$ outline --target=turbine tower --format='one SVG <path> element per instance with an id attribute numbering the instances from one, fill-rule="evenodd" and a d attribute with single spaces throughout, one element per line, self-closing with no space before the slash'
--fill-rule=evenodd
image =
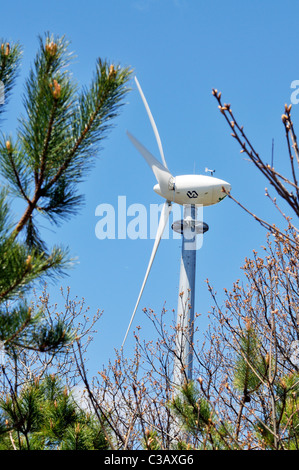
<path id="1" fill-rule="evenodd" d="M 131 133 L 127 132 L 129 139 L 151 168 L 157 181 L 153 189 L 158 194 L 165 199 L 161 213 L 155 240 L 149 262 L 134 310 L 122 344 L 123 348 L 134 318 L 144 289 L 161 239 L 174 202 L 184 206 L 184 221 L 175 222 L 171 227 L 175 230 L 181 232 L 183 236 L 178 307 L 178 317 L 176 351 L 174 365 L 174 380 L 177 385 L 181 384 L 184 376 L 189 380 L 192 376 L 192 348 L 194 313 L 195 268 L 196 264 L 196 235 L 208 231 L 208 225 L 196 220 L 196 207 L 213 205 L 223 200 L 232 187 L 225 181 L 212 176 L 192 174 L 173 176 L 167 166 L 159 134 L 148 104 L 136 76 L 135 81 L 145 107 L 155 135 L 161 157 L 162 163 L 157 160 Z"/>
<path id="2" fill-rule="evenodd" d="M 196 262 L 196 255 L 198 247 L 198 235 L 205 233 L 209 228 L 206 223 L 197 220 L 197 206 L 189 204 L 184 206 L 184 216 L 183 220 L 172 223 L 172 229 L 177 232 L 182 234 L 182 247 L 179 284 L 179 291 L 177 313 L 176 336 L 176 350 L 174 359 L 173 378 L 174 384 L 179 387 L 186 381 L 192 381 L 194 320 L 195 292 Z"/>

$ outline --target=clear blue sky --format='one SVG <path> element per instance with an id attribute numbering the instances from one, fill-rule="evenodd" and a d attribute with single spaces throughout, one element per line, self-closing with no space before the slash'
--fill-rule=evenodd
<path id="1" fill-rule="evenodd" d="M 275 167 L 284 170 L 286 150 L 281 116 L 286 102 L 290 104 L 291 82 L 299 78 L 298 59 L 299 32 L 298 27 L 299 4 L 294 1 L 256 1 L 148 0 L 18 1 L 7 2 L 1 9 L 0 28 L 1 36 L 12 41 L 20 40 L 24 47 L 23 67 L 4 127 L 5 132 L 14 132 L 18 115 L 22 110 L 23 78 L 27 75 L 38 45 L 37 36 L 47 31 L 68 37 L 77 56 L 72 72 L 80 84 L 89 84 L 96 58 L 100 56 L 133 68 L 145 93 L 160 132 L 167 163 L 173 174 L 203 173 L 206 166 L 217 170 L 214 175 L 231 183 L 233 195 L 261 217 L 270 217 L 274 210 L 264 194 L 266 183 L 249 162 L 245 161 L 224 120 L 211 93 L 213 87 L 222 91 L 224 101 L 229 103 L 262 156 L 270 162 L 272 139 L 275 138 Z M 152 189 L 155 181 L 149 168 L 132 146 L 126 135 L 127 128 L 159 158 L 156 142 L 140 97 L 132 80 L 133 89 L 127 97 L 126 104 L 104 144 L 93 171 L 81 188 L 86 197 L 86 204 L 80 215 L 53 232 L 43 233 L 49 242 L 69 245 L 72 254 L 78 257 L 79 263 L 69 276 L 50 288 L 53 302 L 59 301 L 59 285 L 70 286 L 72 295 L 85 298 L 93 313 L 97 307 L 104 311 L 90 351 L 89 366 L 93 372 L 114 355 L 114 348 L 120 347 L 137 297 L 153 245 L 153 240 L 98 240 L 95 234 L 96 223 L 95 208 L 102 203 L 117 205 L 118 196 L 126 196 L 127 204 L 139 203 L 148 208 L 163 201 Z M 230 200 L 226 199 L 218 205 L 204 209 L 204 220 L 211 226 L 197 255 L 196 311 L 202 313 L 197 325 L 203 331 L 208 325 L 208 315 L 212 302 L 204 280 L 208 278 L 222 300 L 224 287 L 230 289 L 234 280 L 244 277 L 240 268 L 247 256 L 265 242 L 265 231 Z M 141 308 L 147 307 L 159 312 L 165 303 L 171 319 L 171 310 L 177 307 L 181 241 L 171 239 L 162 241 L 134 323 L 141 326 L 146 339 L 154 335 Z M 126 354 L 132 355 L 132 331 L 126 346 Z M 293 106 L 293 118 L 295 125 L 299 118 L 299 106 Z"/>

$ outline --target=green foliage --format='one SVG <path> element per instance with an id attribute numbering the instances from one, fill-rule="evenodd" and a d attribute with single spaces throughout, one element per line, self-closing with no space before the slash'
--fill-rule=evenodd
<path id="1" fill-rule="evenodd" d="M 0 116 L 4 111 L 9 101 L 12 89 L 15 83 L 18 73 L 20 62 L 22 52 L 19 43 L 9 43 L 4 39 L 0 37 L 0 80 L 4 86 L 4 96 L 2 101 L 1 99 L 0 110 Z"/>
<path id="2" fill-rule="evenodd" d="M 44 216 L 53 224 L 57 225 L 77 213 L 83 203 L 83 195 L 78 193 L 78 186 L 94 163 L 99 144 L 112 126 L 113 121 L 122 105 L 122 99 L 128 90 L 126 85 L 129 79 L 131 71 L 98 59 L 90 86 L 80 90 L 74 79 L 70 68 L 73 55 L 69 50 L 69 41 L 64 37 L 47 34 L 38 38 L 39 47 L 25 84 L 25 90 L 23 98 L 24 114 L 19 117 L 19 124 L 14 136 L 3 133 L 0 137 L 0 176 L 3 181 L 0 196 L 0 334 L 7 350 L 18 345 L 47 351 L 62 347 L 70 336 L 61 322 L 50 326 L 42 324 L 40 312 L 31 312 L 24 300 L 34 282 L 63 275 L 72 262 L 67 248 L 56 246 L 49 249 L 40 233 L 39 222 L 40 216 Z M 5 86 L 5 105 L 12 90 L 20 65 L 21 47 L 17 44 L 10 44 L 0 39 L 0 78 Z M 12 213 L 12 200 L 19 198 L 24 211 L 17 223 Z M 0 112 L 4 111 L 4 106 L 0 104 Z"/>
<path id="3" fill-rule="evenodd" d="M 7 310 L 0 310 L 0 340 L 5 347 L 7 353 L 12 355 L 17 348 L 25 348 L 42 352 L 58 351 L 71 341 L 73 337 L 73 332 L 64 325 L 59 319 L 55 324 L 46 322 L 42 310 L 32 313 L 31 308 L 25 303 L 20 303 L 16 306 Z"/>
<path id="4" fill-rule="evenodd" d="M 282 436 L 283 448 L 287 450 L 298 450 L 299 428 L 299 416 L 298 412 L 299 406 L 299 375 L 298 371 L 292 371 L 286 376 L 277 381 L 275 388 L 276 402 L 276 420 L 279 424 L 280 432 Z M 265 448 L 270 449 L 275 449 L 275 442 L 273 432 L 270 431 L 271 425 L 271 414 L 265 417 L 264 423 L 260 421 L 255 424 L 255 431 L 258 438 Z"/>
<path id="5" fill-rule="evenodd" d="M 92 415 L 81 409 L 67 389 L 53 376 L 47 376 L 44 380 L 26 384 L 18 395 L 14 394 L 0 401 L 1 418 L 0 425 L 0 449 L 4 449 L 51 450 L 96 450 L 108 448 L 102 429 Z"/>
<path id="6" fill-rule="evenodd" d="M 190 438 L 178 440 L 177 449 L 188 449 L 188 445 L 192 440 L 194 448 L 209 450 L 213 449 L 222 450 L 232 449 L 234 445 L 230 438 L 229 425 L 219 422 L 207 399 L 202 396 L 199 391 L 194 382 L 190 381 L 185 383 L 176 394 L 170 404 L 170 409 L 179 419 Z"/>
<path id="7" fill-rule="evenodd" d="M 3 133 L 0 143 L 0 174 L 4 178 L 9 195 L 20 197 L 27 208 L 13 231 L 14 238 L 24 229 L 26 234 L 25 240 L 30 247 L 35 247 L 40 250 L 45 248 L 35 221 L 34 212 L 41 214 L 57 225 L 79 211 L 83 200 L 83 195 L 78 194 L 78 183 L 83 180 L 94 163 L 99 148 L 99 144 L 112 126 L 113 119 L 117 116 L 124 96 L 128 90 L 126 86 L 131 73 L 129 69 L 120 67 L 98 59 L 96 63 L 94 76 L 89 87 L 79 90 L 70 70 L 72 55 L 68 50 L 69 44 L 65 37 L 45 35 L 45 38 L 39 37 L 39 48 L 32 68 L 27 79 L 23 99 L 25 114 L 19 118 L 19 125 L 14 138 Z"/>
<path id="8" fill-rule="evenodd" d="M 184 425 L 188 432 L 202 434 L 203 431 L 208 424 L 211 416 L 211 411 L 207 402 L 202 398 L 201 398 L 198 390 L 193 382 L 188 382 L 182 387 L 180 391 L 173 399 L 171 404 L 171 408 L 183 421 Z"/>
<path id="9" fill-rule="evenodd" d="M 7 191 L 2 189 L 0 192 L 0 258 L 1 262 L 0 277 L 0 302 L 9 300 L 23 294 L 36 279 L 42 279 L 43 275 L 52 276 L 58 273 L 68 265 L 67 251 L 55 246 L 48 256 L 28 244 L 21 242 L 11 235 L 12 224 L 11 221 L 10 207 L 7 200 Z"/>
<path id="10" fill-rule="evenodd" d="M 26 93 L 24 97 L 25 115 L 21 118 L 16 143 L 11 143 L 11 153 L 16 156 L 25 155 L 27 172 L 18 167 L 20 159 L 16 158 L 15 166 L 22 177 L 17 180 L 13 173 L 11 183 L 17 189 L 19 197 L 26 201 L 38 200 L 38 210 L 56 224 L 77 212 L 83 197 L 77 194 L 77 186 L 92 166 L 101 141 L 112 126 L 112 121 L 118 114 L 122 98 L 127 91 L 126 84 L 130 75 L 130 71 L 98 59 L 94 76 L 89 87 L 84 87 L 80 92 L 68 67 L 73 56 L 68 52 L 68 43 L 65 38 L 47 36 L 45 42 L 39 37 L 40 45 L 33 68 L 26 83 Z M 1 156 L 6 165 L 10 165 L 7 152 L 3 151 Z"/>
<path id="11" fill-rule="evenodd" d="M 260 353 L 260 342 L 254 329 L 249 322 L 239 336 L 238 349 L 234 365 L 234 385 L 236 389 L 243 393 L 243 398 L 245 402 L 250 401 L 250 395 L 258 389 L 262 382 L 262 378 L 265 376 L 267 369 L 267 361 Z"/>
<path id="12" fill-rule="evenodd" d="M 50 361 L 74 341 L 76 332 L 56 315 L 53 322 L 43 307 L 38 308 L 29 303 L 29 291 L 36 282 L 62 275 L 72 263 L 68 249 L 60 246 L 48 247 L 40 231 L 40 217 L 46 218 L 50 224 L 57 226 L 77 213 L 83 202 L 83 195 L 78 192 L 79 186 L 93 166 L 100 144 L 112 125 L 122 105 L 131 71 L 100 59 L 96 61 L 95 71 L 89 86 L 80 89 L 74 79 L 70 68 L 73 56 L 69 49 L 69 41 L 64 37 L 47 34 L 38 38 L 38 50 L 26 81 L 23 99 L 24 113 L 18 120 L 18 127 L 13 135 L 2 132 L 0 136 L 0 318 L 0 353 L 5 353 L 16 369 L 22 367 L 21 355 L 30 350 L 37 354 L 48 353 Z M 28 382 L 29 373 L 23 372 L 25 382 L 21 389 L 16 377 L 12 380 L 13 374 L 2 366 L 2 377 L 5 382 L 4 390 L 9 393 L 0 402 L 0 449 L 102 449 L 107 447 L 102 425 L 90 414 L 80 409 L 70 393 L 58 383 L 54 377 Z M 0 80 L 4 83 L 5 104 L 0 104 L 0 115 L 4 111 L 12 91 L 20 66 L 21 49 L 19 45 L 0 40 Z M 13 212 L 13 202 L 18 199 L 18 211 L 23 211 L 17 220 Z"/>
<path id="13" fill-rule="evenodd" d="M 161 448 L 161 443 L 159 437 L 158 432 L 153 430 L 146 430 L 145 435 L 146 433 L 146 437 L 143 440 L 142 445 L 145 450 L 160 450 Z"/>

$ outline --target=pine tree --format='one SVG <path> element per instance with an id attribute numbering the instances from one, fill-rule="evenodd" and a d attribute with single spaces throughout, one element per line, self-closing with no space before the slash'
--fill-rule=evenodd
<path id="1" fill-rule="evenodd" d="M 203 450 L 226 450 L 234 448 L 234 442 L 231 438 L 229 430 L 229 424 L 221 422 L 214 411 L 209 404 L 208 400 L 202 395 L 193 381 L 189 381 L 182 386 L 174 397 L 170 404 L 171 411 L 178 417 L 180 422 L 187 433 L 187 436 L 182 435 L 182 439 L 178 440 L 177 445 L 178 449 L 188 449 L 188 446 L 192 448 L 197 448 Z"/>
<path id="2" fill-rule="evenodd" d="M 25 84 L 25 92 L 23 97 L 24 113 L 19 119 L 19 125 L 14 136 L 2 133 L 0 137 L 0 176 L 1 180 L 0 201 L 0 340 L 7 352 L 20 346 L 34 348 L 43 351 L 63 346 L 71 337 L 60 322 L 47 328 L 41 323 L 42 312 L 32 312 L 27 301 L 31 286 L 36 281 L 63 273 L 71 263 L 68 250 L 59 246 L 48 248 L 40 232 L 39 221 L 43 216 L 56 226 L 78 212 L 84 197 L 78 193 L 78 188 L 92 166 L 99 149 L 99 144 L 106 135 L 119 111 L 124 97 L 128 90 L 127 85 L 131 71 L 98 58 L 96 62 L 95 71 L 89 87 L 79 88 L 72 76 L 70 68 L 73 55 L 69 50 L 69 43 L 66 38 L 47 34 L 39 39 L 39 45 L 35 60 Z M 0 79 L 4 85 L 5 103 L 0 106 L 1 115 L 8 103 L 19 70 L 22 51 L 20 45 L 0 40 Z M 12 202 L 16 199 L 21 201 L 23 212 L 17 220 L 12 212 Z"/>
<path id="3" fill-rule="evenodd" d="M 99 450 L 107 449 L 108 445 L 103 428 L 90 413 L 79 406 L 72 394 L 54 375 L 45 377 L 42 381 L 36 380 L 31 383 L 25 384 L 17 395 L 13 393 L 0 401 L 0 450 Z"/>
<path id="4" fill-rule="evenodd" d="M 264 377 L 267 371 L 267 359 L 260 354 L 258 335 L 252 326 L 249 319 L 247 319 L 246 327 L 241 331 L 237 348 L 238 350 L 235 358 L 234 367 L 234 387 L 243 394 L 243 402 L 250 402 L 252 394 L 261 386 L 263 377 Z"/>

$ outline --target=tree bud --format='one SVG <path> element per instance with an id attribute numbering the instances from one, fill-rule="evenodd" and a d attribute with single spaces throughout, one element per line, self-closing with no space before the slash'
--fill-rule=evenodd
<path id="1" fill-rule="evenodd" d="M 1 45 L 1 54 L 6 55 L 4 56 L 8 56 L 10 52 L 10 44 L 8 43 L 6 43 L 6 46 L 3 42 Z"/>
<path id="2" fill-rule="evenodd" d="M 53 94 L 54 99 L 58 99 L 61 95 L 61 85 L 56 81 L 58 80 L 54 80 L 52 85 L 50 82 L 50 85 L 49 85 L 52 91 L 52 96 Z"/>
<path id="3" fill-rule="evenodd" d="M 32 266 L 31 262 L 32 258 L 31 255 L 28 255 L 28 256 L 25 263 L 28 270 L 31 270 Z"/>
<path id="4" fill-rule="evenodd" d="M 111 64 L 109 70 L 109 74 L 108 78 L 111 79 L 115 78 L 116 74 L 116 72 L 113 64 Z"/>
<path id="5" fill-rule="evenodd" d="M 45 48 L 47 53 L 52 57 L 56 55 L 57 51 L 57 44 L 52 41 L 51 43 L 47 44 L 46 44 Z"/>

